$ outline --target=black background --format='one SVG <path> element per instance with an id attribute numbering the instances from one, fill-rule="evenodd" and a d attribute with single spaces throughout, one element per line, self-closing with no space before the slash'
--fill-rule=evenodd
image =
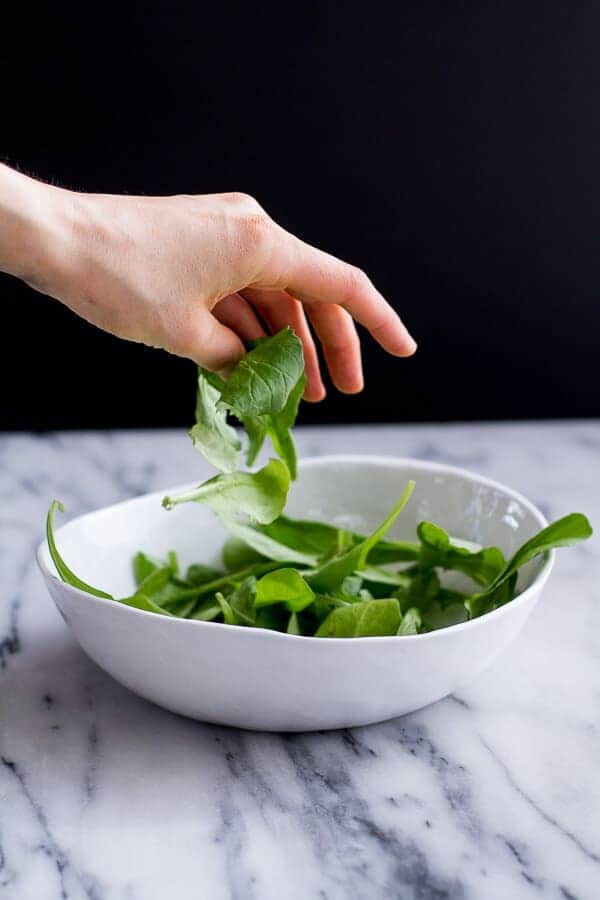
<path id="1" fill-rule="evenodd" d="M 600 9 L 596 3 L 308 3 L 211 4 L 190 2 L 20 5 L 0 36 L 2 85 L 0 155 L 23 169 L 78 189 L 153 194 L 241 190 L 254 194 L 273 217 L 304 238 L 363 267 L 402 314 L 421 346 L 412 361 L 396 361 L 365 340 L 367 388 L 360 397 L 346 398 L 332 392 L 319 407 L 304 406 L 302 421 L 381 421 L 560 417 L 597 415 L 598 295 L 600 284 L 600 150 L 598 45 Z M 87 427 L 188 424 L 193 406 L 193 364 L 101 334 L 52 301 L 2 275 L 2 427 L 9 428 Z"/>

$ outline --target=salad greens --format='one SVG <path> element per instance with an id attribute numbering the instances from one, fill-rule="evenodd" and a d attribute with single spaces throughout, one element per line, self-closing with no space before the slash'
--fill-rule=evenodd
<path id="1" fill-rule="evenodd" d="M 47 539 L 51 556 L 62 581 L 95 596 L 165 616 L 275 630 L 295 635 L 337 638 L 394 635 L 416 635 L 466 621 L 498 608 L 515 598 L 519 568 L 554 548 L 572 545 L 590 537 L 593 531 L 586 517 L 577 512 L 556 521 L 527 541 L 507 562 L 499 547 L 481 547 L 454 539 L 438 525 L 424 521 L 417 526 L 416 541 L 391 541 L 385 536 L 411 498 L 415 482 L 409 482 L 389 515 L 367 536 L 327 523 L 289 518 L 284 513 L 290 482 L 296 478 L 296 453 L 291 432 L 305 385 L 304 365 L 301 343 L 290 328 L 255 342 L 226 381 L 212 373 L 199 369 L 195 424 L 189 433 L 194 446 L 220 473 L 197 487 L 163 501 L 166 510 L 187 501 L 208 504 L 229 531 L 219 567 L 197 561 L 182 574 L 175 551 L 162 561 L 139 551 L 132 561 L 135 590 L 131 596 L 119 599 L 82 581 L 65 563 L 54 541 L 54 521 L 57 510 L 64 511 L 58 500 L 51 504 L 47 519 Z M 237 419 L 247 437 L 246 464 L 252 466 L 268 437 L 277 456 L 256 471 L 239 470 L 242 445 L 229 417 Z M 442 582 L 443 573 L 456 572 L 470 588 L 457 590 Z"/>

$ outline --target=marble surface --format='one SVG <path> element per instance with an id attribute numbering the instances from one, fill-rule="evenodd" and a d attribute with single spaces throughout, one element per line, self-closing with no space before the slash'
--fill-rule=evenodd
<path id="1" fill-rule="evenodd" d="M 33 558 L 50 498 L 60 497 L 74 515 L 145 491 L 204 476 L 204 467 L 181 432 L 0 436 L 0 567 L 3 591 L 0 601 L 0 900 L 292 900 L 375 900 L 432 898 L 597 900 L 600 895 L 600 554 L 598 539 L 561 555 L 545 594 L 520 637 L 496 664 L 459 695 L 402 719 L 351 731 L 289 736 L 245 733 L 184 720 L 144 702 L 113 681 L 82 654 L 46 594 Z M 454 463 L 502 480 L 524 492 L 551 517 L 581 508 L 600 527 L 600 423 L 305 429 L 298 432 L 301 455 L 343 451 L 408 455 Z"/>

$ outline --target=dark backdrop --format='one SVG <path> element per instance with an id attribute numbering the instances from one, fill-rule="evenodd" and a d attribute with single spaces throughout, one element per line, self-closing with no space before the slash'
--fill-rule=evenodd
<path id="1" fill-rule="evenodd" d="M 159 3 L 21 4 L 1 36 L 2 85 L 0 155 L 29 171 L 70 186 L 98 191 L 161 193 L 242 190 L 254 194 L 274 217 L 304 238 L 364 267 L 402 314 L 421 345 L 414 360 L 396 361 L 365 340 L 367 388 L 359 398 L 331 394 L 319 407 L 304 407 L 303 421 L 384 421 L 586 416 L 597 414 L 598 292 L 600 285 L 600 152 L 598 43 L 600 11 L 597 3 L 457 3 L 420 1 L 400 3 L 213 3 L 172 1 Z M 81 427 L 188 424 L 193 404 L 194 376 L 192 364 L 103 335 L 55 304 L 5 276 L 0 282 L 3 317 L 2 424 L 8 428 Z"/>

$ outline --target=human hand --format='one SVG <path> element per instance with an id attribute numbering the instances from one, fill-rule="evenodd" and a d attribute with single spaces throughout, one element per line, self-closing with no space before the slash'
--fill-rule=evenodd
<path id="1" fill-rule="evenodd" d="M 299 240 L 274 222 L 251 196 L 236 193 L 194 196 L 146 197 L 81 194 L 45 185 L 19 175 L 27 183 L 28 201 L 24 208 L 34 210 L 34 231 L 24 243 L 30 250 L 29 259 L 5 268 L 23 278 L 35 288 L 58 299 L 91 323 L 120 337 L 167 350 L 214 371 L 228 370 L 245 351 L 243 343 L 290 325 L 304 344 L 307 377 L 306 400 L 318 401 L 325 395 L 309 320 L 319 341 L 334 384 L 345 393 L 359 392 L 363 385 L 359 340 L 353 319 L 361 323 L 388 352 L 398 356 L 411 356 L 417 346 L 395 312 L 361 270 Z"/>

